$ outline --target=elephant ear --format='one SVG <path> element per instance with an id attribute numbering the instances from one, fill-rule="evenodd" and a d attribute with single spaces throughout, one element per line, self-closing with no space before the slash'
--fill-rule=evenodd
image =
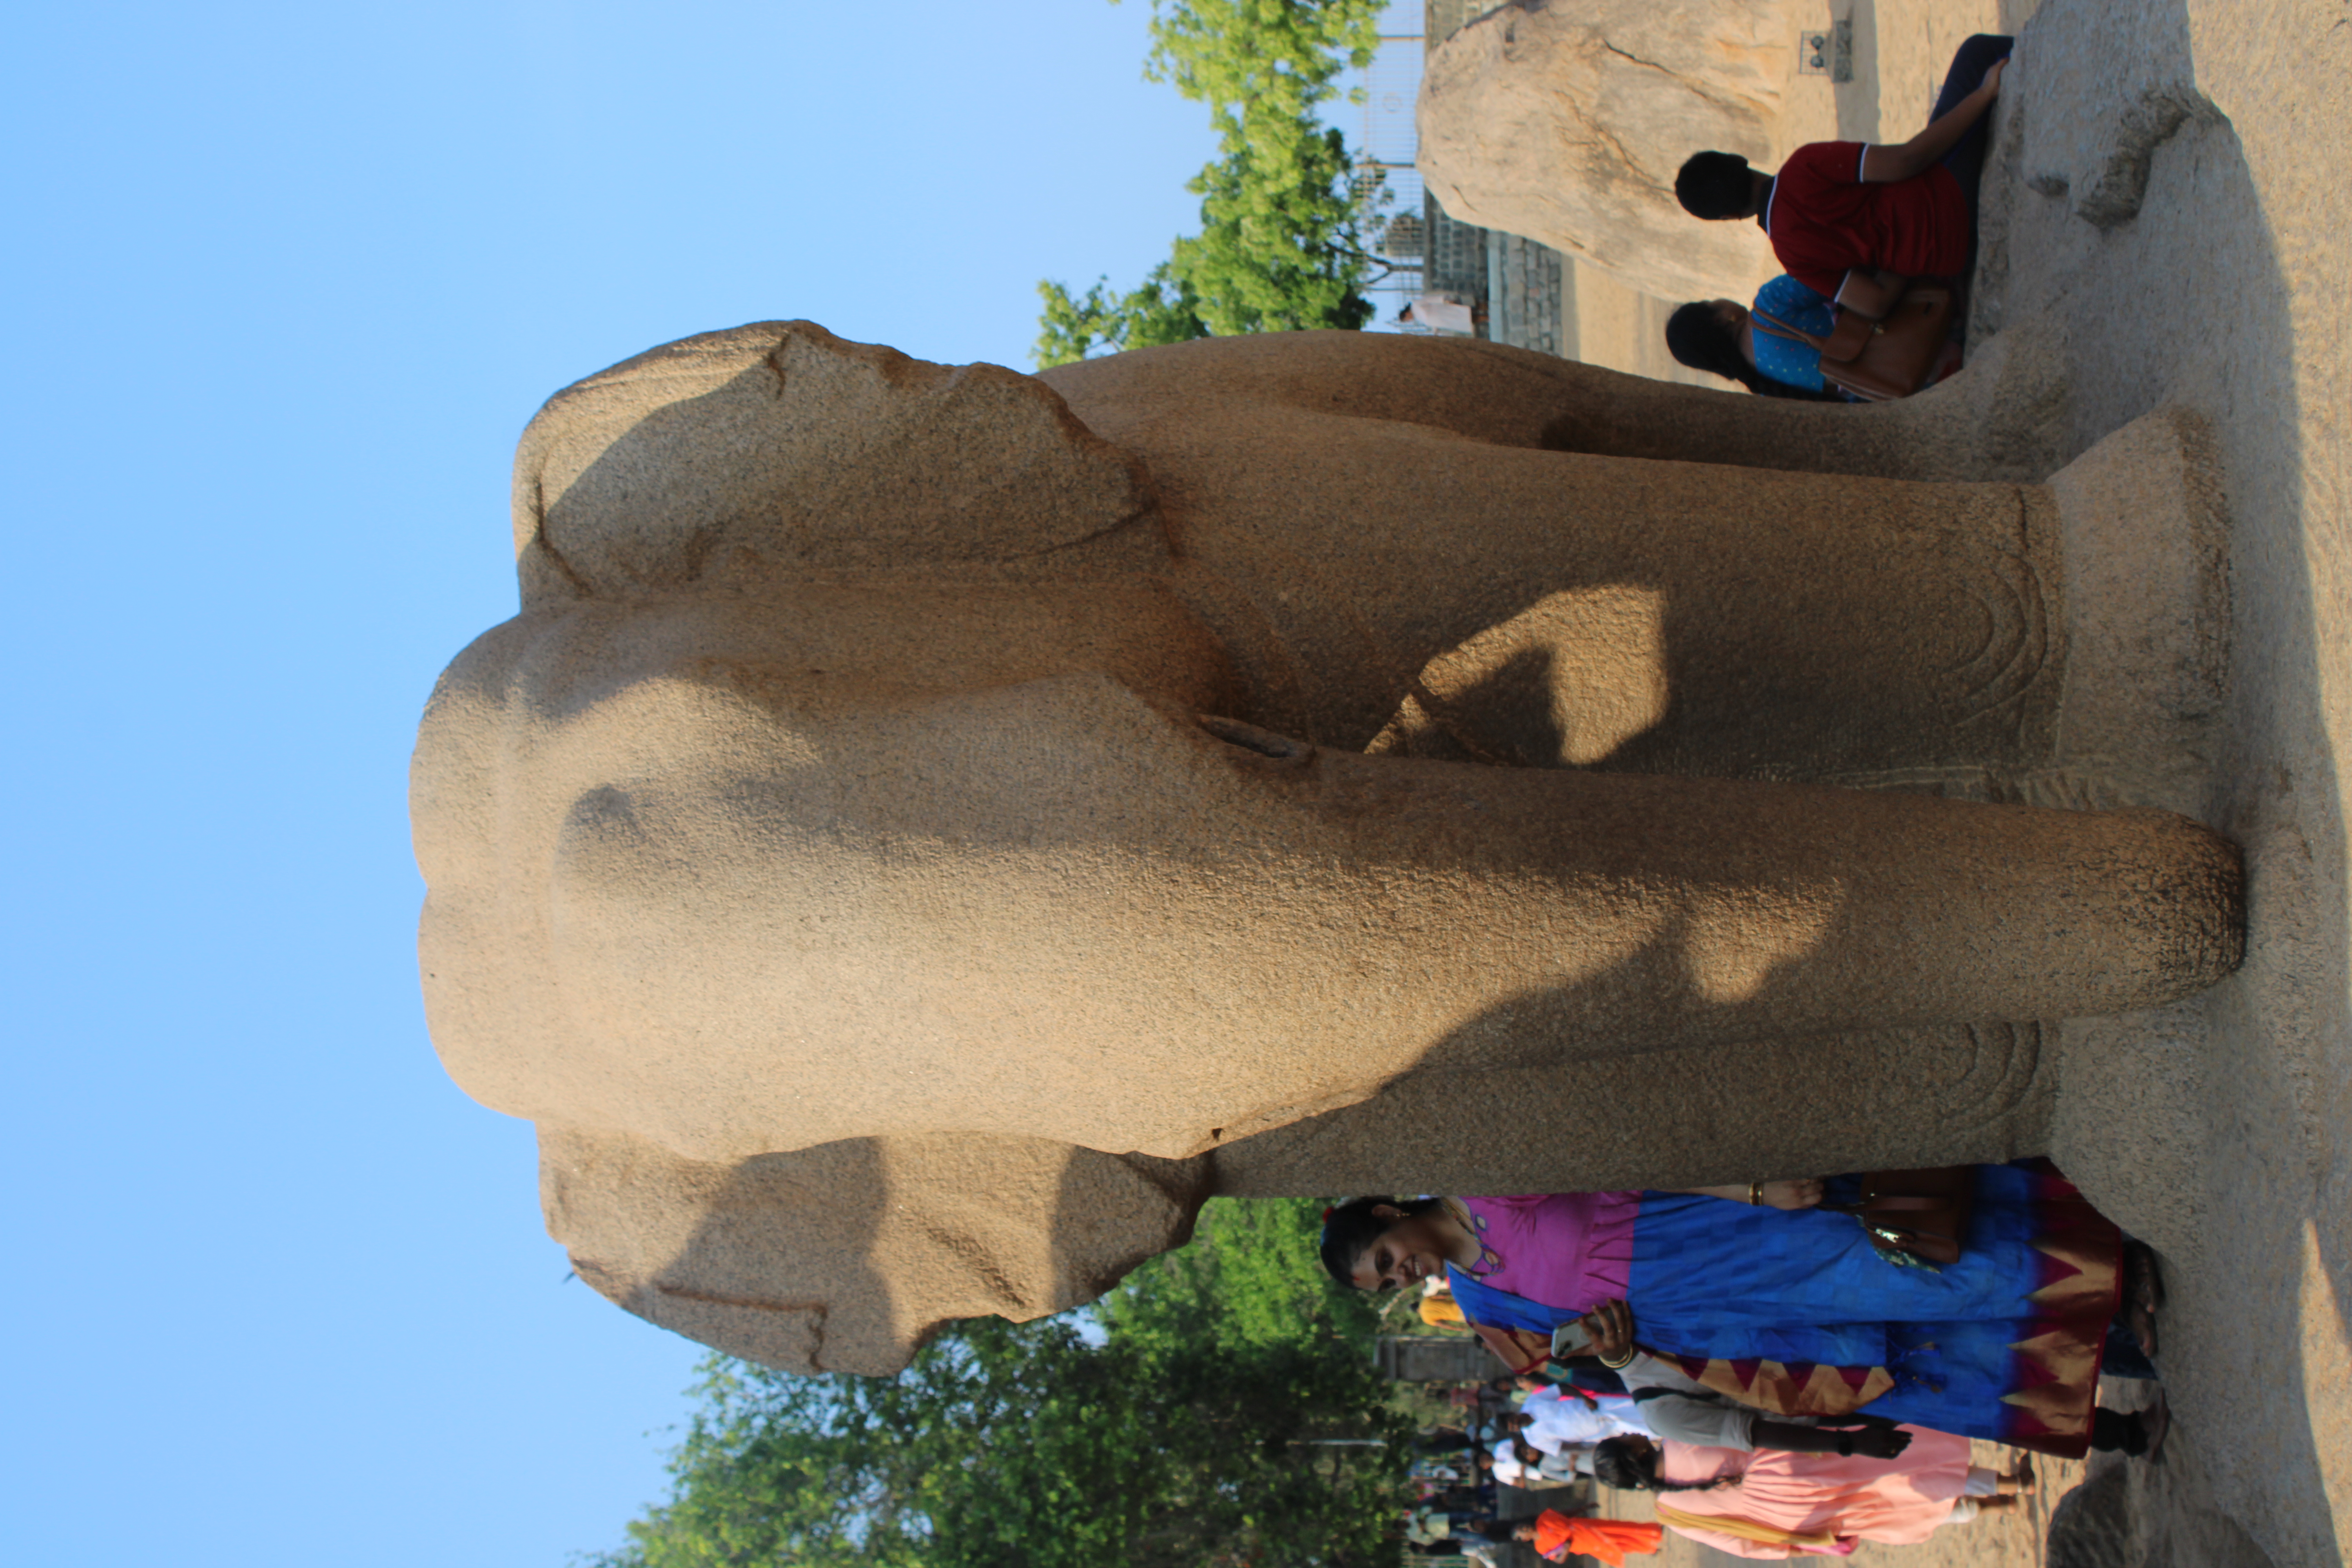
<path id="1" fill-rule="evenodd" d="M 525 430 L 517 457 L 513 511 L 525 605 L 576 597 L 626 598 L 698 586 L 755 587 L 761 580 L 852 571 L 1007 562 L 1074 544 L 1139 518 L 1150 509 L 1141 461 L 1092 434 L 1045 383 L 998 365 L 943 366 L 838 338 L 810 322 L 762 322 L 681 340 L 620 363 L 556 394 Z"/>

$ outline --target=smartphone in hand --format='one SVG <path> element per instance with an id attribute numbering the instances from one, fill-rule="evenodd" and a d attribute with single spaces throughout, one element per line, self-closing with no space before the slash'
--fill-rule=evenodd
<path id="1" fill-rule="evenodd" d="M 1584 1321 L 1580 1318 L 1560 1325 L 1554 1330 L 1551 1343 L 1551 1355 L 1556 1358 L 1566 1359 L 1590 1353 L 1592 1343 L 1592 1337 Z"/>

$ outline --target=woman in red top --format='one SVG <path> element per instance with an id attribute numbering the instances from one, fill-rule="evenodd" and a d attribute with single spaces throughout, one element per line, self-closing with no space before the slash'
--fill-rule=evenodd
<path id="1" fill-rule="evenodd" d="M 1985 115 L 1995 97 L 2012 39 L 1980 34 L 1961 46 L 1928 128 L 1900 146 L 1885 147 L 1851 142 L 1815 142 L 1797 149 L 1776 175 L 1754 170 L 1738 155 L 1718 152 L 1696 153 L 1678 173 L 1675 195 L 1686 211 L 1706 219 L 1757 218 L 1788 274 L 1841 307 L 1876 320 L 1892 308 L 1908 279 L 1920 277 L 1960 279 L 1969 268 L 1977 195 L 1986 140 Z"/>

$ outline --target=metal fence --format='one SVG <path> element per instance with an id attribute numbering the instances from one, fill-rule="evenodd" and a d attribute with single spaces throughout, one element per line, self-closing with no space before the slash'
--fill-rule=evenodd
<path id="1" fill-rule="evenodd" d="M 1422 0 L 1393 0 L 1380 16 L 1381 42 L 1370 65 L 1344 74 L 1349 101 L 1334 107 L 1328 118 L 1345 132 L 1358 169 L 1356 193 L 1366 212 L 1365 230 L 1371 248 L 1391 268 L 1366 289 L 1376 308 L 1372 330 L 1416 331 L 1395 321 L 1399 310 L 1424 287 L 1423 258 L 1428 247 L 1425 191 L 1415 163 L 1418 147 L 1413 114 L 1423 76 L 1424 6 Z"/>

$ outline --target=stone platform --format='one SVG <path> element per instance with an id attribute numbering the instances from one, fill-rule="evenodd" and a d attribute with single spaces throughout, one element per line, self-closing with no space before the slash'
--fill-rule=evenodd
<path id="1" fill-rule="evenodd" d="M 2252 934 L 2244 972 L 2174 1017 L 2069 1036 L 2071 1072 L 2098 1075 L 2132 1106 L 2142 1149 L 2136 1171 L 2112 1173 L 2143 1205 L 2161 1197 L 2173 1292 L 2163 1364 L 2177 1414 L 2171 1455 L 2162 1467 L 2094 1465 L 2102 1557 L 2043 1556 L 2053 1488 L 2034 1510 L 1899 1555 L 1906 1563 L 2076 1562 L 2124 1564 L 2341 1563 L 2352 1531 L 2352 1027 L 2342 752 L 2352 737 L 2352 482 L 2347 471 L 2352 359 L 2352 176 L 2336 152 L 2352 118 L 2352 10 L 2311 0 L 1832 0 L 1823 17 L 1853 26 L 1853 79 L 1793 79 L 1786 102 L 1801 139 L 1900 140 L 1920 126 L 1954 47 L 1978 30 L 2019 34 L 2021 47 L 1995 114 L 1972 346 L 2034 361 L 2046 474 L 2149 410 L 2180 404 L 2210 420 L 2226 474 L 2232 638 L 2210 752 L 2180 805 L 2236 837 L 2249 851 Z M 1658 302 L 1572 259 L 1563 286 L 1582 318 L 1577 358 L 1642 374 L 1677 376 L 1643 320 Z"/>
<path id="2" fill-rule="evenodd" d="M 2163 1467 L 2138 1467 L 2108 1504 L 2134 1521 L 2122 1563 L 2225 1563 L 2258 1547 L 2281 1565 L 2341 1563 L 2352 1518 L 2352 1373 L 2345 1310 L 2352 1290 L 2352 1034 L 2347 1026 L 2343 750 L 2352 729 L 2352 523 L 2347 505 L 2347 304 L 2352 184 L 2340 163 L 2312 155 L 2352 125 L 2352 17 L 2342 6 L 2211 0 L 2048 0 L 2021 23 L 2017 60 L 1996 113 L 1974 332 L 2040 343 L 2066 394 L 2048 413 L 2064 461 L 2152 407 L 2182 404 L 2211 420 L 2226 479 L 2232 633 L 2226 689 L 2198 799 L 2182 803 L 2246 847 L 2252 891 L 2245 968 L 2189 1009 L 2189 1031 L 2144 1028 L 2095 1065 L 2138 1096 L 2144 1152 L 2134 1187 L 2173 1192 L 2193 1241 L 2167 1248 L 2173 1292 L 2162 1363 L 2176 1415 L 2174 1450 Z"/>

